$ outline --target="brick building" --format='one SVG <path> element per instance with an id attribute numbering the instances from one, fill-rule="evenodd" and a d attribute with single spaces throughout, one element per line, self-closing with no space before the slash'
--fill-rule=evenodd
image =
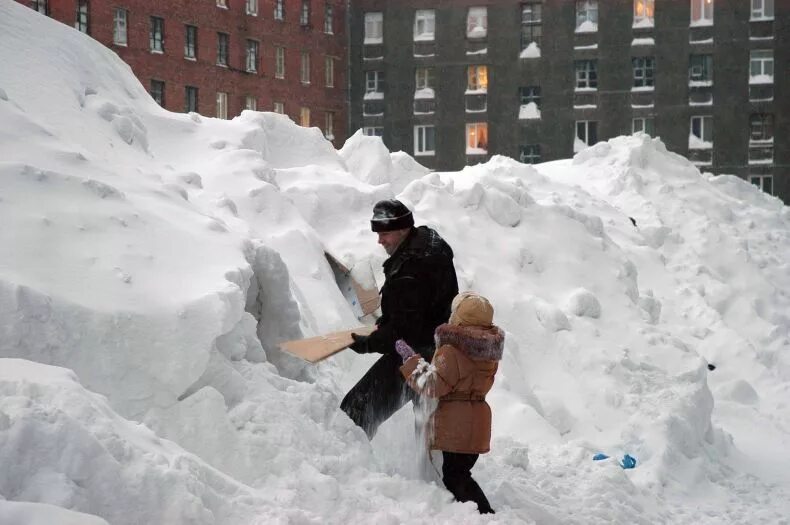
<path id="1" fill-rule="evenodd" d="M 132 69 L 141 82 L 162 106 L 172 111 L 195 111 L 208 116 L 231 118 L 245 109 L 283 112 L 302 125 L 319 127 L 336 146 L 342 145 L 347 136 L 347 45 L 346 0 L 136 0 L 18 0 L 34 9 L 86 33 L 116 52 Z"/>
<path id="2" fill-rule="evenodd" d="M 381 0 L 354 0 L 350 9 L 350 128 L 381 136 L 388 148 L 412 153 L 423 165 L 440 170 L 455 170 L 498 153 L 532 163 L 570 157 L 574 152 L 598 141 L 643 130 L 662 139 L 669 149 L 693 160 L 703 171 L 737 174 L 790 203 L 790 0 Z"/>

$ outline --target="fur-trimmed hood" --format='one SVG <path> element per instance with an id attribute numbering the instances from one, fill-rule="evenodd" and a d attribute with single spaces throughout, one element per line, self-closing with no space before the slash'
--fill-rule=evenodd
<path id="1" fill-rule="evenodd" d="M 499 361 L 502 357 L 504 347 L 505 333 L 498 327 L 485 328 L 470 326 L 461 326 L 446 324 L 442 324 L 435 330 L 435 340 L 437 349 L 444 345 L 450 345 L 456 348 L 473 360 L 480 360 Z"/>

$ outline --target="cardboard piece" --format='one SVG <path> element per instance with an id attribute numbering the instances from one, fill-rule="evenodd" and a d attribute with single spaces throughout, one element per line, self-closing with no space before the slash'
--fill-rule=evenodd
<path id="1" fill-rule="evenodd" d="M 365 288 L 351 276 L 351 271 L 336 258 L 326 251 L 325 253 L 326 258 L 334 274 L 336 281 L 341 292 L 351 307 L 358 319 L 374 312 L 380 305 L 380 299 L 379 292 L 375 287 L 371 288 Z"/>
<path id="2" fill-rule="evenodd" d="M 355 333 L 361 335 L 369 335 L 376 328 L 367 326 L 348 330 L 335 332 L 305 339 L 284 342 L 279 345 L 281 349 L 293 355 L 311 363 L 316 363 L 325 359 L 343 350 L 353 343 L 351 333 Z"/>

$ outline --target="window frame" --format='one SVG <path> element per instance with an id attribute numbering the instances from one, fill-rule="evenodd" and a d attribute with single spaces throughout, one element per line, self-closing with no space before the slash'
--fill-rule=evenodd
<path id="1" fill-rule="evenodd" d="M 309 107 L 303 106 L 300 108 L 299 121 L 299 125 L 303 127 L 311 127 L 311 112 Z"/>
<path id="2" fill-rule="evenodd" d="M 151 53 L 162 54 L 164 53 L 164 18 L 156 16 L 150 16 L 149 37 L 149 50 Z"/>
<path id="3" fill-rule="evenodd" d="M 365 95 L 372 93 L 384 93 L 384 86 L 385 74 L 383 70 L 369 70 L 365 72 Z"/>
<path id="4" fill-rule="evenodd" d="M 285 79 L 286 68 L 285 67 L 285 52 L 286 50 L 284 46 L 275 46 L 275 75 L 274 75 L 276 79 Z"/>
<path id="5" fill-rule="evenodd" d="M 632 117 L 632 134 L 639 132 L 643 132 L 651 136 L 655 136 L 655 120 L 653 116 L 641 116 L 637 117 Z M 640 129 L 636 129 L 637 122 L 640 122 Z"/>
<path id="6" fill-rule="evenodd" d="M 703 142 L 713 144 L 713 119 L 712 115 L 692 115 L 690 118 L 690 123 L 689 134 L 694 136 Z M 699 122 L 700 135 L 694 134 L 695 121 Z"/>
<path id="7" fill-rule="evenodd" d="M 199 89 L 197 86 L 185 85 L 185 91 L 184 89 L 185 99 L 185 113 L 194 112 L 198 112 Z M 193 101 L 194 103 L 194 108 L 193 105 Z"/>
<path id="8" fill-rule="evenodd" d="M 257 40 L 251 39 L 246 39 L 245 52 L 245 72 L 250 73 L 258 73 L 260 56 L 260 44 Z"/>
<path id="9" fill-rule="evenodd" d="M 529 86 L 519 86 L 519 97 L 520 105 L 523 106 L 534 102 L 538 108 L 540 108 L 541 92 L 541 87 L 538 85 L 533 85 Z"/>
<path id="10" fill-rule="evenodd" d="M 383 138 L 384 129 L 383 126 L 364 126 L 362 129 L 363 135 Z"/>
<path id="11" fill-rule="evenodd" d="M 704 26 L 713 24 L 714 16 L 714 8 L 715 0 L 690 0 L 690 26 Z M 698 15 L 695 19 L 695 8 L 698 12 Z"/>
<path id="12" fill-rule="evenodd" d="M 598 120 L 577 120 L 575 123 L 575 137 L 584 143 L 588 147 L 595 145 L 599 142 L 597 124 L 598 126 Z M 579 136 L 580 127 L 581 123 L 584 130 L 584 137 Z M 590 143 L 591 139 L 595 142 Z M 589 135 L 593 135 L 592 139 Z"/>
<path id="13" fill-rule="evenodd" d="M 310 51 L 301 51 L 300 66 L 300 80 L 301 84 L 305 85 L 309 85 L 311 82 L 311 66 Z"/>
<path id="14" fill-rule="evenodd" d="M 597 68 L 597 59 L 583 59 L 574 61 L 575 79 L 575 91 L 597 91 L 598 87 Z"/>
<path id="15" fill-rule="evenodd" d="M 258 0 L 245 0 L 245 14 L 251 16 L 258 16 L 259 5 L 258 4 Z"/>
<path id="16" fill-rule="evenodd" d="M 599 9 L 598 0 L 576 0 L 575 6 L 576 12 L 575 10 L 576 17 L 575 32 L 597 32 L 599 17 Z M 595 29 L 582 31 L 581 28 L 586 22 L 590 22 L 595 25 Z"/>
<path id="17" fill-rule="evenodd" d="M 274 14 L 273 16 L 274 20 L 281 21 L 285 21 L 285 13 L 284 0 L 275 0 L 274 10 Z"/>
<path id="18" fill-rule="evenodd" d="M 328 0 L 325 4 L 324 15 L 324 34 L 334 34 L 334 7 Z"/>
<path id="19" fill-rule="evenodd" d="M 48 0 L 32 0 L 31 8 L 35 11 L 46 16 L 49 14 L 49 9 Z"/>
<path id="20" fill-rule="evenodd" d="M 299 23 L 300 27 L 310 27 L 311 13 L 311 4 L 310 0 L 301 0 Z"/>
<path id="21" fill-rule="evenodd" d="M 335 79 L 334 70 L 335 58 L 326 54 L 325 59 L 325 87 L 330 88 L 335 88 L 334 77 Z"/>
<path id="22" fill-rule="evenodd" d="M 655 0 L 633 0 L 633 27 L 654 27 L 655 21 Z"/>
<path id="23" fill-rule="evenodd" d="M 706 54 L 689 54 L 689 82 L 708 83 L 713 84 L 713 55 L 708 53 Z M 698 67 L 700 70 L 699 74 L 695 74 L 694 68 Z M 697 64 L 694 62 L 700 62 Z"/>
<path id="24" fill-rule="evenodd" d="M 74 27 L 79 31 L 85 34 L 90 34 L 90 30 L 89 23 L 90 19 L 89 10 L 89 0 L 78 0 L 76 6 L 75 22 Z"/>
<path id="25" fill-rule="evenodd" d="M 216 65 L 223 67 L 229 67 L 229 58 L 230 36 L 229 34 L 221 32 L 217 32 Z"/>
<path id="26" fill-rule="evenodd" d="M 540 144 L 538 143 L 536 144 L 527 144 L 519 146 L 519 161 L 523 164 L 527 164 L 532 165 L 537 164 L 541 162 L 541 151 Z"/>
<path id="27" fill-rule="evenodd" d="M 382 44 L 384 41 L 384 13 L 379 11 L 373 11 L 364 13 L 364 27 L 363 40 L 364 44 Z"/>
<path id="28" fill-rule="evenodd" d="M 542 44 L 542 10 L 543 4 L 539 1 L 531 1 L 520 3 L 521 11 L 520 37 L 521 51 L 525 51 L 533 41 L 539 49 Z M 530 18 L 526 19 L 527 8 L 529 8 Z M 537 12 L 537 18 L 533 17 Z"/>
<path id="29" fill-rule="evenodd" d="M 415 91 L 422 89 L 435 89 L 435 72 L 433 67 L 427 66 L 419 66 L 415 68 Z"/>
<path id="30" fill-rule="evenodd" d="M 773 49 L 750 49 L 749 74 L 749 84 L 763 84 L 773 83 L 775 68 L 775 59 Z M 756 82 L 755 80 L 764 75 L 771 77 L 771 82 Z M 755 75 L 754 71 L 755 64 L 759 66 L 760 72 Z M 757 54 L 766 54 L 763 57 L 755 56 Z M 765 72 L 769 65 L 770 72 Z"/>
<path id="31" fill-rule="evenodd" d="M 285 114 L 285 107 L 284 102 L 280 102 L 274 101 L 273 104 L 273 112 L 280 114 Z"/>
<path id="32" fill-rule="evenodd" d="M 749 121 L 749 137 L 750 145 L 764 145 L 773 144 L 774 140 L 775 124 L 774 113 L 756 112 L 750 114 Z M 755 131 L 759 132 L 759 136 L 755 138 Z"/>
<path id="33" fill-rule="evenodd" d="M 159 106 L 164 108 L 165 104 L 165 82 L 162 80 L 152 78 L 150 81 L 150 89 L 149 93 L 154 100 Z"/>
<path id="34" fill-rule="evenodd" d="M 436 14 L 435 9 L 419 9 L 415 11 L 413 33 L 413 40 L 420 42 L 424 41 L 426 42 L 435 41 L 436 23 Z M 420 28 L 422 23 L 422 31 Z M 429 26 L 432 30 L 428 30 Z"/>
<path id="35" fill-rule="evenodd" d="M 414 126 L 414 137 L 413 152 L 414 156 L 434 156 L 436 152 L 436 132 L 435 125 L 431 124 L 419 124 Z M 432 148 L 427 147 L 431 142 Z M 430 129 L 430 141 L 428 132 Z"/>
<path id="36" fill-rule="evenodd" d="M 774 20 L 775 13 L 774 8 L 774 0 L 751 0 L 750 21 L 767 21 Z"/>
<path id="37" fill-rule="evenodd" d="M 334 129 L 335 111 L 325 111 L 324 136 L 326 139 L 331 141 L 334 140 Z"/>
<path id="38" fill-rule="evenodd" d="M 487 155 L 488 153 L 489 138 L 488 131 L 488 122 L 470 122 L 465 125 L 466 134 L 465 138 L 466 146 L 466 155 Z M 480 144 L 481 138 L 480 130 L 483 130 L 482 137 L 484 141 L 483 148 Z M 476 145 L 472 146 L 472 140 Z"/>
<path id="39" fill-rule="evenodd" d="M 472 64 L 467 66 L 467 85 L 466 94 L 487 94 L 487 88 L 489 83 L 488 66 L 484 64 Z"/>
<path id="40" fill-rule="evenodd" d="M 227 120 L 228 118 L 228 93 L 226 92 L 216 91 L 216 118 Z"/>
<path id="41" fill-rule="evenodd" d="M 774 195 L 773 190 L 773 174 L 749 174 L 749 182 L 753 184 L 769 195 Z M 768 181 L 768 189 L 766 189 L 766 181 Z"/>
<path id="42" fill-rule="evenodd" d="M 480 39 L 487 38 L 488 16 L 487 6 L 471 6 L 467 8 L 466 27 L 466 38 L 475 40 Z M 477 27 L 482 27 L 481 34 L 471 34 Z M 472 26 L 472 22 L 477 22 L 473 28 Z"/>
<path id="43" fill-rule="evenodd" d="M 128 46 L 128 10 L 123 8 L 114 8 L 113 17 L 113 45 Z"/>
<path id="44" fill-rule="evenodd" d="M 184 58 L 191 60 L 196 60 L 198 47 L 197 43 L 198 33 L 198 27 L 190 24 L 185 24 Z"/>
<path id="45" fill-rule="evenodd" d="M 245 98 L 245 110 L 256 111 L 257 111 L 257 98 L 253 95 L 246 95 Z"/>
<path id="46" fill-rule="evenodd" d="M 645 56 L 641 57 L 632 57 L 632 68 L 633 74 L 632 87 L 637 88 L 655 88 L 655 58 L 651 56 Z"/>

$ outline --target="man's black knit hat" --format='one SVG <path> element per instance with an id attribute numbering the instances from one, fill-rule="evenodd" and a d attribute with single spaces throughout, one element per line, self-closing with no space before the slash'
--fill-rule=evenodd
<path id="1" fill-rule="evenodd" d="M 404 204 L 397 200 L 392 199 L 390 200 L 383 200 L 376 203 L 373 209 L 373 217 L 371 220 L 371 228 L 373 232 L 386 232 L 404 229 L 414 226 L 414 222 L 412 213 Z"/>

